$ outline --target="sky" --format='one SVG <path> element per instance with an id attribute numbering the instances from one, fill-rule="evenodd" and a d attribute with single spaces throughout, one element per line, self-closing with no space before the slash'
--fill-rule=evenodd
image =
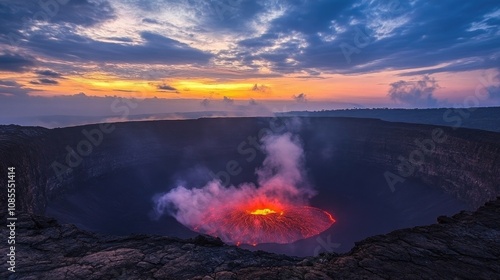
<path id="1" fill-rule="evenodd" d="M 319 0 L 120 0 L 48 0 L 34 1 L 0 0 L 0 124 L 26 116 L 72 115 L 77 116 L 145 114 L 208 111 L 246 112 L 257 115 L 278 111 L 350 108 L 414 108 L 492 106 L 500 106 L 500 2 L 492 0 L 461 1 L 381 0 L 335 1 Z"/>

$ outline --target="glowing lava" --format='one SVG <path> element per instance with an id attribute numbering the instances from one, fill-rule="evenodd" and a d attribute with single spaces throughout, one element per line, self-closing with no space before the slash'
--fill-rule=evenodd
<path id="1" fill-rule="evenodd" d="M 242 183 L 237 186 L 223 186 L 220 180 L 214 179 L 201 188 L 190 188 L 180 185 L 159 197 L 155 199 L 157 212 L 162 213 L 167 210 L 182 224 L 198 232 L 220 237 L 225 243 L 240 244 L 279 243 L 284 244 L 317 235 L 326 230 L 336 221 L 328 212 L 312 207 L 306 206 L 308 199 L 317 194 L 307 182 L 303 165 L 304 153 L 299 139 L 288 133 L 280 135 L 267 135 L 262 138 L 262 150 L 267 154 L 261 167 L 256 169 L 257 183 Z"/>
<path id="2" fill-rule="evenodd" d="M 276 211 L 266 208 L 267 209 L 258 209 L 254 211 L 250 212 L 250 214 L 255 215 L 266 215 L 276 213 Z"/>
<path id="3" fill-rule="evenodd" d="M 205 226 L 196 227 L 195 230 L 200 232 L 219 237 L 224 241 L 228 243 L 238 244 L 249 244 L 254 245 L 262 243 L 278 243 L 283 244 L 290 243 L 319 234 L 329 228 L 335 221 L 333 217 L 327 212 L 320 209 L 308 206 L 303 206 L 285 205 L 278 203 L 264 206 L 260 205 L 256 207 L 254 202 L 249 204 L 222 209 L 217 209 L 223 211 L 215 211 L 207 213 L 204 220 L 209 227 Z"/>

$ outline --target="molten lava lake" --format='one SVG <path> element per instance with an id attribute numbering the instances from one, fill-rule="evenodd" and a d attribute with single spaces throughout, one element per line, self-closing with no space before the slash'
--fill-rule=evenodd
<path id="1" fill-rule="evenodd" d="M 288 244 L 320 234 L 332 226 L 335 220 L 329 213 L 320 209 L 308 206 L 278 205 L 267 205 L 266 208 L 260 207 L 249 207 L 246 203 L 242 203 L 242 207 L 237 207 L 225 209 L 222 213 L 214 215 L 208 211 L 204 218 L 204 223 L 209 224 L 209 230 L 203 230 L 200 225 L 192 230 L 214 236 L 219 236 L 226 242 L 237 245 L 248 244 L 255 246 L 259 244 L 267 243 Z"/>
<path id="2" fill-rule="evenodd" d="M 438 188 L 408 180 L 398 186 L 393 193 L 382 175 L 384 171 L 371 166 L 332 160 L 327 163 L 307 159 L 308 174 L 318 193 L 309 202 L 310 208 L 284 209 L 281 215 L 281 209 L 253 209 L 254 214 L 235 211 L 224 217 L 219 216 L 205 222 L 212 223 L 229 224 L 229 227 L 241 227 L 240 231 L 229 232 L 236 244 L 239 238 L 258 245 L 241 244 L 240 247 L 252 250 L 261 250 L 298 256 L 310 256 L 326 251 L 345 252 L 351 249 L 356 242 L 373 235 L 386 233 L 398 229 L 434 223 L 439 215 L 450 215 L 470 207 Z M 61 222 L 72 223 L 81 228 L 97 232 L 116 235 L 137 234 L 153 234 L 189 238 L 198 235 L 196 231 L 185 226 L 169 215 L 164 215 L 157 220 L 153 219 L 152 204 L 152 197 L 161 192 L 167 191 L 181 179 L 187 179 L 189 184 L 196 187 L 202 187 L 209 178 L 201 176 L 194 163 L 189 161 L 179 163 L 171 161 L 158 161 L 115 171 L 86 181 L 79 182 L 72 188 L 50 201 L 45 214 L 56 218 Z M 242 166 L 244 172 L 235 179 L 235 183 L 255 180 L 255 165 Z M 254 226 L 256 219 L 262 231 L 260 235 L 249 235 L 243 230 L 249 228 L 247 222 Z M 204 164 L 208 166 L 224 166 L 222 161 Z M 276 224 L 278 218 L 286 222 Z"/>

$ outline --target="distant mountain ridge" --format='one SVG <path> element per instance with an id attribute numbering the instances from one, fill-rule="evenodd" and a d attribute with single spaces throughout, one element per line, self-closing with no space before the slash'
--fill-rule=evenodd
<path id="1" fill-rule="evenodd" d="M 478 107 L 476 108 L 449 108 L 427 109 L 390 109 L 386 108 L 374 109 L 348 109 L 336 110 L 314 111 L 298 111 L 278 113 L 279 116 L 323 117 L 344 117 L 367 118 L 375 118 L 387 121 L 394 122 L 429 124 L 435 125 L 469 128 L 485 130 L 489 131 L 500 132 L 500 107 Z"/>

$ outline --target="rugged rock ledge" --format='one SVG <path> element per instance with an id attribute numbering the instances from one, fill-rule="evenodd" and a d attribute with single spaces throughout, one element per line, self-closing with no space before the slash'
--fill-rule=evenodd
<path id="1" fill-rule="evenodd" d="M 202 236 L 189 240 L 164 237 L 139 235 L 120 237 L 103 236 L 80 230 L 72 225 L 60 225 L 53 219 L 27 214 L 20 215 L 17 225 L 16 262 L 16 274 L 8 273 L 4 261 L 0 273 L 1 279 L 204 279 L 358 279 L 500 279 L 500 197 L 473 212 L 462 212 L 452 217 L 439 217 L 437 224 L 394 231 L 386 235 L 375 236 L 357 243 L 351 252 L 341 255 L 321 255 L 315 258 L 302 259 L 262 252 L 252 252 L 224 244 L 218 239 Z M 2 217 L 1 236 L 7 236 L 6 219 Z M 8 249 L 2 246 L 1 253 L 4 257 Z"/>

